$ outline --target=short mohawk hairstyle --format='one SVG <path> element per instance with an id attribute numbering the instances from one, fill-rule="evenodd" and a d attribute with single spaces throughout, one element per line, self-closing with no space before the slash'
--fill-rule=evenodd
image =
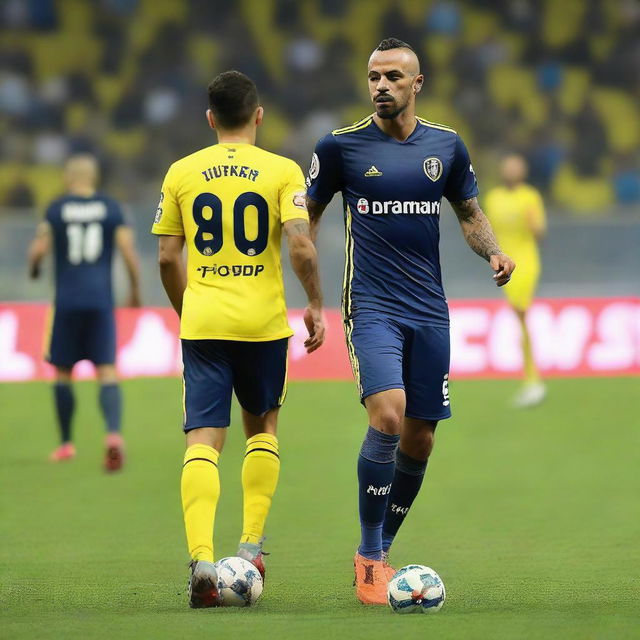
<path id="1" fill-rule="evenodd" d="M 414 52 L 413 47 L 407 43 L 399 39 L 395 38 L 384 38 L 379 44 L 376 48 L 377 51 L 385 51 L 398 48 L 407 48 Z"/>

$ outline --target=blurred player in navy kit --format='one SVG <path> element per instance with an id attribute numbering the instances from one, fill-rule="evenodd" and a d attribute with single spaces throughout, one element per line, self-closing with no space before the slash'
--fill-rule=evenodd
<path id="1" fill-rule="evenodd" d="M 75 402 L 71 383 L 73 366 L 80 360 L 87 359 L 95 364 L 100 387 L 99 402 L 107 427 L 105 469 L 110 472 L 120 469 L 123 462 L 123 440 L 120 432 L 122 403 L 115 365 L 116 338 L 112 286 L 112 267 L 114 247 L 118 248 L 124 259 L 130 282 L 129 306 L 140 306 L 139 270 L 132 229 L 126 225 L 120 206 L 112 199 L 96 192 L 99 175 L 98 163 L 92 155 L 83 154 L 70 157 L 65 168 L 66 194 L 51 203 L 31 245 L 28 257 L 30 277 L 38 278 L 43 257 L 53 248 L 55 271 L 55 305 L 52 329 L 47 359 L 55 368 L 54 397 L 62 444 L 49 456 L 54 463 L 75 457 L 75 448 L 72 442 L 71 427 Z"/>
<path id="2" fill-rule="evenodd" d="M 449 362 L 449 318 L 439 262 L 439 216 L 442 196 L 451 202 L 469 247 L 489 262 L 496 285 L 503 286 L 516 265 L 500 250 L 487 220 L 477 203 L 478 188 L 466 147 L 454 129 L 415 116 L 415 100 L 424 80 L 416 54 L 408 44 L 392 38 L 383 40 L 368 60 L 368 85 L 375 113 L 348 127 L 333 131 L 318 142 L 309 169 L 307 203 L 314 238 L 323 210 L 338 190 L 342 192 L 345 210 L 346 252 L 343 298 L 343 314 L 348 349 L 360 396 L 368 412 L 369 427 L 358 458 L 359 502 L 361 541 L 354 559 L 357 598 L 365 604 L 386 604 L 386 583 L 394 571 L 387 563 L 387 553 L 422 484 L 438 421 L 451 416 L 448 386 Z"/>

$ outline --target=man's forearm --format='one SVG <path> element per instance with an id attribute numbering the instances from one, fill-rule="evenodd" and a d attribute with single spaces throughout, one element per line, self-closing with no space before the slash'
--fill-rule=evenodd
<path id="1" fill-rule="evenodd" d="M 320 307 L 322 304 L 322 295 L 318 271 L 317 252 L 311 243 L 307 240 L 307 246 L 300 248 L 294 248 L 290 249 L 290 261 L 294 271 L 305 291 L 310 305 Z"/>
<path id="2" fill-rule="evenodd" d="M 179 316 L 181 316 L 183 297 L 186 286 L 186 276 L 184 267 L 181 261 L 171 261 L 169 262 L 164 262 L 160 264 L 160 272 L 162 284 L 173 307 Z"/>
<path id="3" fill-rule="evenodd" d="M 476 198 L 472 198 L 464 201 L 452 203 L 452 206 L 459 220 L 466 242 L 473 251 L 488 261 L 491 255 L 501 254 L 502 252 L 498 244 L 489 221 L 481 210 Z"/>

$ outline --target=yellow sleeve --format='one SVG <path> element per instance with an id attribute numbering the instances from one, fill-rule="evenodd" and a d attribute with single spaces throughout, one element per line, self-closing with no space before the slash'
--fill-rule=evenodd
<path id="1" fill-rule="evenodd" d="M 162 186 L 160 199 L 152 228 L 152 233 L 158 235 L 164 235 L 185 236 L 184 231 L 180 207 L 176 194 L 177 188 L 174 166 L 172 165 L 166 175 Z"/>
<path id="2" fill-rule="evenodd" d="M 285 175 L 285 178 L 280 189 L 279 199 L 280 211 L 280 218 L 282 223 L 292 219 L 300 218 L 308 220 L 308 215 L 305 202 L 305 187 L 303 174 L 299 166 L 295 163 L 291 161 L 290 166 Z"/>

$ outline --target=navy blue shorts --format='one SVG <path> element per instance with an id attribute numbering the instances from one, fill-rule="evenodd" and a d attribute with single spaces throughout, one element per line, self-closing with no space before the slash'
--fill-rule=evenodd
<path id="1" fill-rule="evenodd" d="M 99 309 L 73 309 L 55 308 L 50 344 L 47 360 L 55 366 L 63 368 L 72 368 L 78 361 L 86 359 L 97 365 L 115 364 L 116 346 L 116 333 L 114 313 L 113 308 Z"/>
<path id="2" fill-rule="evenodd" d="M 433 421 L 449 418 L 451 414 L 448 384 L 450 356 L 450 343 L 448 327 L 404 323 L 400 320 L 379 314 L 367 312 L 361 312 L 344 322 L 348 349 L 355 378 L 358 385 L 362 401 L 372 394 L 391 389 L 404 389 L 406 396 L 406 417 Z"/>
<path id="3" fill-rule="evenodd" d="M 261 416 L 270 410 L 281 406 L 286 395 L 287 379 L 287 360 L 288 338 L 263 342 L 251 342 L 220 340 L 182 340 L 184 395 L 184 431 L 204 427 L 229 427 L 232 395 L 234 391 L 242 408 L 251 414 Z"/>

